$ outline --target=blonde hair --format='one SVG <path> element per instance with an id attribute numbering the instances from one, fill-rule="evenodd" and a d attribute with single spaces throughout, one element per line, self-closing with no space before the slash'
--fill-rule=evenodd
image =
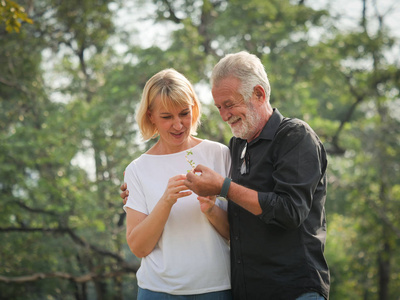
<path id="1" fill-rule="evenodd" d="M 185 76 L 173 69 L 164 69 L 151 77 L 146 84 L 143 91 L 141 100 L 136 113 L 136 120 L 142 136 L 144 140 L 155 138 L 159 135 L 156 127 L 150 120 L 147 112 L 153 110 L 154 101 L 159 95 L 164 108 L 169 108 L 182 107 L 187 105 L 192 106 L 192 118 L 191 135 L 197 135 L 197 128 L 200 123 L 200 115 L 201 105 L 194 90 L 192 85 Z"/>
<path id="2" fill-rule="evenodd" d="M 240 80 L 241 84 L 238 91 L 243 97 L 246 102 L 251 98 L 255 86 L 258 85 L 262 86 L 265 90 L 267 101 L 270 99 L 271 89 L 267 74 L 261 60 L 256 56 L 245 51 L 242 51 L 234 54 L 228 54 L 217 63 L 212 71 L 211 82 L 212 87 L 217 86 L 221 80 L 230 77 L 234 77 Z"/>

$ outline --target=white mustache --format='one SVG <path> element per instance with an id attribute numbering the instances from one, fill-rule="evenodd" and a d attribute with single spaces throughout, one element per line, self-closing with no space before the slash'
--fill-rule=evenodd
<path id="1" fill-rule="evenodd" d="M 240 119 L 240 117 L 237 117 L 233 116 L 228 120 L 228 124 L 230 125 Z"/>

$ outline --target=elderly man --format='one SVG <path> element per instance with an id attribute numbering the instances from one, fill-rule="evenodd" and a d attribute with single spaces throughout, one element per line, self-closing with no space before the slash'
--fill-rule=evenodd
<path id="1" fill-rule="evenodd" d="M 234 299 L 244 300 L 267 299 L 329 299 L 329 271 L 324 255 L 326 232 L 325 211 L 327 158 L 323 145 L 313 130 L 303 120 L 284 118 L 277 109 L 270 106 L 270 87 L 266 72 L 261 62 L 257 57 L 246 52 L 226 55 L 213 69 L 211 80 L 213 98 L 223 120 L 228 123 L 234 136 L 229 143 L 232 162 L 231 178 L 226 178 L 199 164 L 193 173 L 188 173 L 185 184 L 199 196 L 219 195 L 228 199 L 228 214 L 230 227 L 232 286 Z"/>

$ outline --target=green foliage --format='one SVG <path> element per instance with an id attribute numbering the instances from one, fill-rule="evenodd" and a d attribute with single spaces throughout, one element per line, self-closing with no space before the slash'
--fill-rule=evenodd
<path id="1" fill-rule="evenodd" d="M 399 269 L 400 223 L 396 214 L 400 210 L 399 159 L 400 154 L 399 83 L 400 74 L 398 62 L 390 56 L 400 40 L 385 28 L 385 15 L 360 21 L 357 28 L 345 31 L 333 25 L 341 23 L 326 10 L 316 10 L 295 1 L 176 1 L 154 0 L 155 10 L 144 16 L 167 28 L 173 24 L 168 41 L 144 48 L 128 28 L 118 28 L 115 14 L 123 3 L 103 0 L 67 1 L 42 0 L 24 2 L 14 10 L 13 22 L 25 22 L 22 7 L 28 7 L 34 23 L 28 26 L 12 25 L 9 29 L 20 34 L 0 33 L 0 245 L 0 299 L 109 299 L 127 299 L 136 293 L 135 273 L 139 262 L 130 252 L 125 241 L 124 214 L 117 187 L 122 183 L 124 167 L 155 142 L 142 143 L 133 117 L 146 80 L 161 69 L 172 67 L 185 74 L 195 85 L 207 83 L 212 66 L 226 53 L 245 49 L 259 56 L 265 65 L 272 87 L 271 103 L 285 115 L 306 120 L 319 135 L 329 153 L 329 188 L 326 206 L 328 225 L 326 252 L 332 279 L 331 299 L 395 299 L 400 293 Z M 231 134 L 212 103 L 204 105 L 198 136 L 228 144 Z M 0 1 L 0 23 L 10 19 L 11 1 Z M 118 50 L 124 40 L 124 51 Z M 31 279 L 40 272 L 44 276 Z M 373 24 L 383 25 L 372 30 Z M 146 2 L 134 1 L 138 6 Z"/>
<path id="2" fill-rule="evenodd" d="M 31 24 L 34 22 L 27 15 L 24 8 L 13 1 L 9 0 L 2 0 L 0 3 L 0 22 L 5 24 L 5 29 L 8 33 L 12 33 L 14 31 L 18 33 L 20 32 L 21 22 L 26 22 Z"/>

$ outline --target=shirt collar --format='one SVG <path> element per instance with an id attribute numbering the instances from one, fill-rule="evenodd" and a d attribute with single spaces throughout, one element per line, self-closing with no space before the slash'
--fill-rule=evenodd
<path id="1" fill-rule="evenodd" d="M 259 136 L 253 140 L 249 143 L 250 145 L 257 142 L 258 140 L 262 139 L 269 140 L 273 140 L 275 134 L 278 129 L 280 124 L 284 118 L 277 108 L 273 108 L 273 112 L 271 116 L 262 130 Z M 242 142 L 247 143 L 247 141 L 243 139 L 236 137 L 232 137 L 232 141 L 237 144 L 241 144 Z"/>

